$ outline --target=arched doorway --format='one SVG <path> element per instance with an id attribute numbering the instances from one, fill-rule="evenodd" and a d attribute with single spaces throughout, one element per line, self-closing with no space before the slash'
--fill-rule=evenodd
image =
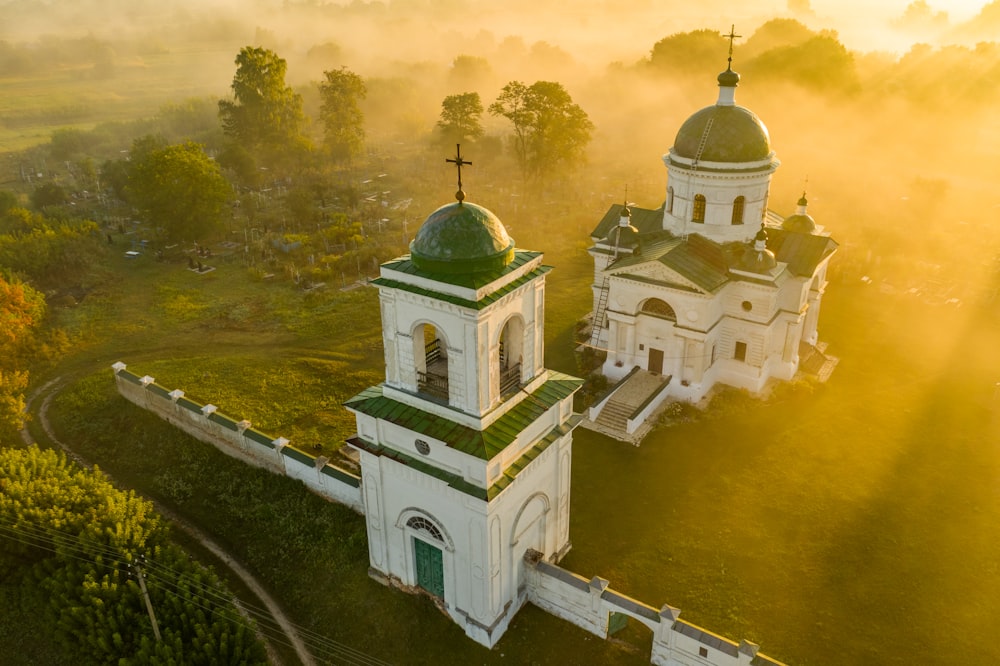
<path id="1" fill-rule="evenodd" d="M 439 599 L 444 597 L 444 583 L 443 552 L 441 547 L 428 542 L 416 535 L 411 536 L 413 547 L 415 576 L 417 585 Z M 414 516 L 407 521 L 407 527 L 430 537 L 441 544 L 443 540 L 440 530 L 429 520 L 421 516 Z"/>

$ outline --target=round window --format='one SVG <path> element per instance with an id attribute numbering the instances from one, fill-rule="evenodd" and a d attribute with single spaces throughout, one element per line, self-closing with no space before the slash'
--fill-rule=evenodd
<path id="1" fill-rule="evenodd" d="M 430 445 L 425 441 L 420 439 L 416 439 L 415 444 L 416 450 L 423 455 L 428 455 L 430 451 Z"/>
<path id="2" fill-rule="evenodd" d="M 742 309 L 747 312 L 750 312 L 752 309 L 752 302 L 746 300 L 742 302 Z"/>

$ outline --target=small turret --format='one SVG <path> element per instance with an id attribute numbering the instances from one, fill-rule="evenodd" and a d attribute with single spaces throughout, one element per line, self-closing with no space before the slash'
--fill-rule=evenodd
<path id="1" fill-rule="evenodd" d="M 782 228 L 786 230 L 801 233 L 813 233 L 817 226 L 815 221 L 807 212 L 807 208 L 808 202 L 804 191 L 797 203 L 797 208 L 795 214 L 786 218 L 782 223 Z"/>
<path id="2" fill-rule="evenodd" d="M 748 246 L 744 252 L 740 262 L 740 269 L 747 271 L 758 273 L 767 273 L 776 267 L 777 261 L 773 252 L 767 249 L 766 245 L 768 237 L 763 222 L 760 229 L 755 236 L 753 242 Z"/>

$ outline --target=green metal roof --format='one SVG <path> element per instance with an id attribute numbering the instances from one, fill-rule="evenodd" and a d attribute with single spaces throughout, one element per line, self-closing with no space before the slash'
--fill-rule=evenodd
<path id="1" fill-rule="evenodd" d="M 402 282 L 381 277 L 371 280 L 372 284 L 384 287 L 397 289 L 429 297 L 470 309 L 480 310 L 492 304 L 505 295 L 551 270 L 551 266 L 540 266 L 536 269 L 492 292 L 477 301 L 466 299 Z"/>
<path id="2" fill-rule="evenodd" d="M 768 237 L 767 247 L 774 253 L 778 261 L 787 263 L 789 269 L 793 274 L 807 277 L 813 275 L 819 263 L 835 252 L 839 245 L 829 236 L 823 236 L 784 229 L 769 228 L 767 229 Z"/>
<path id="3" fill-rule="evenodd" d="M 652 232 L 662 229 L 663 225 L 664 207 L 655 210 L 629 206 L 631 223 L 641 234 Z M 619 223 L 624 206 L 620 204 L 613 204 L 592 232 L 590 237 L 606 240 Z"/>
<path id="4" fill-rule="evenodd" d="M 436 273 L 422 269 L 418 262 L 413 259 L 412 255 L 406 255 L 382 264 L 385 268 L 412 275 L 465 288 L 478 289 L 487 285 L 518 269 L 537 257 L 542 256 L 541 252 L 516 249 L 513 258 L 507 265 L 492 271 L 476 273 Z M 371 282 L 378 284 L 379 278 Z"/>
<path id="5" fill-rule="evenodd" d="M 512 484 L 517 475 L 522 471 L 546 449 L 553 443 L 573 429 L 582 417 L 576 414 L 570 421 L 553 429 L 509 466 L 498 479 L 487 489 L 478 486 L 453 473 L 442 470 L 423 459 L 356 437 L 346 440 L 353 446 L 378 456 L 384 456 L 444 482 L 451 487 L 463 493 L 482 500 L 491 501 Z"/>
<path id="6" fill-rule="evenodd" d="M 445 442 L 449 447 L 483 460 L 490 460 L 504 450 L 526 428 L 549 409 L 560 401 L 572 395 L 582 385 L 583 380 L 548 369 L 548 378 L 542 385 L 509 411 L 485 429 L 481 430 L 461 425 L 449 419 L 384 396 L 382 385 L 371 387 L 345 402 L 345 407 L 375 418 L 382 419 L 425 436 Z"/>
<path id="7" fill-rule="evenodd" d="M 501 269 L 513 260 L 514 244 L 500 220 L 489 210 L 478 205 L 460 200 L 440 207 L 429 216 L 420 228 L 410 246 L 414 262 L 422 269 L 437 274 L 464 274 L 495 271 Z"/>
<path id="8" fill-rule="evenodd" d="M 638 250 L 634 253 L 623 253 L 609 268 L 610 273 L 640 281 L 649 279 L 625 273 L 626 269 L 653 261 L 658 261 L 707 292 L 715 292 L 733 278 L 729 271 L 729 267 L 737 267 L 748 244 L 740 242 L 717 243 L 699 234 L 691 234 L 685 239 L 661 229 L 663 209 L 649 210 L 630 206 L 633 225 L 640 230 Z M 787 264 L 790 272 L 795 275 L 805 277 L 813 275 L 818 265 L 837 250 L 838 244 L 830 237 L 767 226 L 767 248 L 773 252 L 777 261 Z M 623 206 L 617 203 L 611 206 L 590 236 L 605 239 L 618 223 Z"/>
<path id="9" fill-rule="evenodd" d="M 679 238 L 666 231 L 660 231 L 644 235 L 640 240 L 639 253 L 620 257 L 608 270 L 614 275 L 634 266 L 656 261 L 671 269 L 706 292 L 715 292 L 729 281 L 729 263 L 723 246 L 697 234 L 692 234 L 686 239 Z"/>

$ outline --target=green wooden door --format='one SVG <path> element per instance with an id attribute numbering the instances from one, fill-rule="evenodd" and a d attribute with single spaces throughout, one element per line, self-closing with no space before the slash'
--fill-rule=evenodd
<path id="1" fill-rule="evenodd" d="M 417 585 L 435 596 L 443 598 L 444 594 L 443 560 L 442 551 L 438 548 L 421 540 L 414 538 L 414 549 L 417 579 Z"/>
<path id="2" fill-rule="evenodd" d="M 626 628 L 628 624 L 629 617 L 624 613 L 611 612 L 609 616 L 608 633 L 608 637 Z"/>

